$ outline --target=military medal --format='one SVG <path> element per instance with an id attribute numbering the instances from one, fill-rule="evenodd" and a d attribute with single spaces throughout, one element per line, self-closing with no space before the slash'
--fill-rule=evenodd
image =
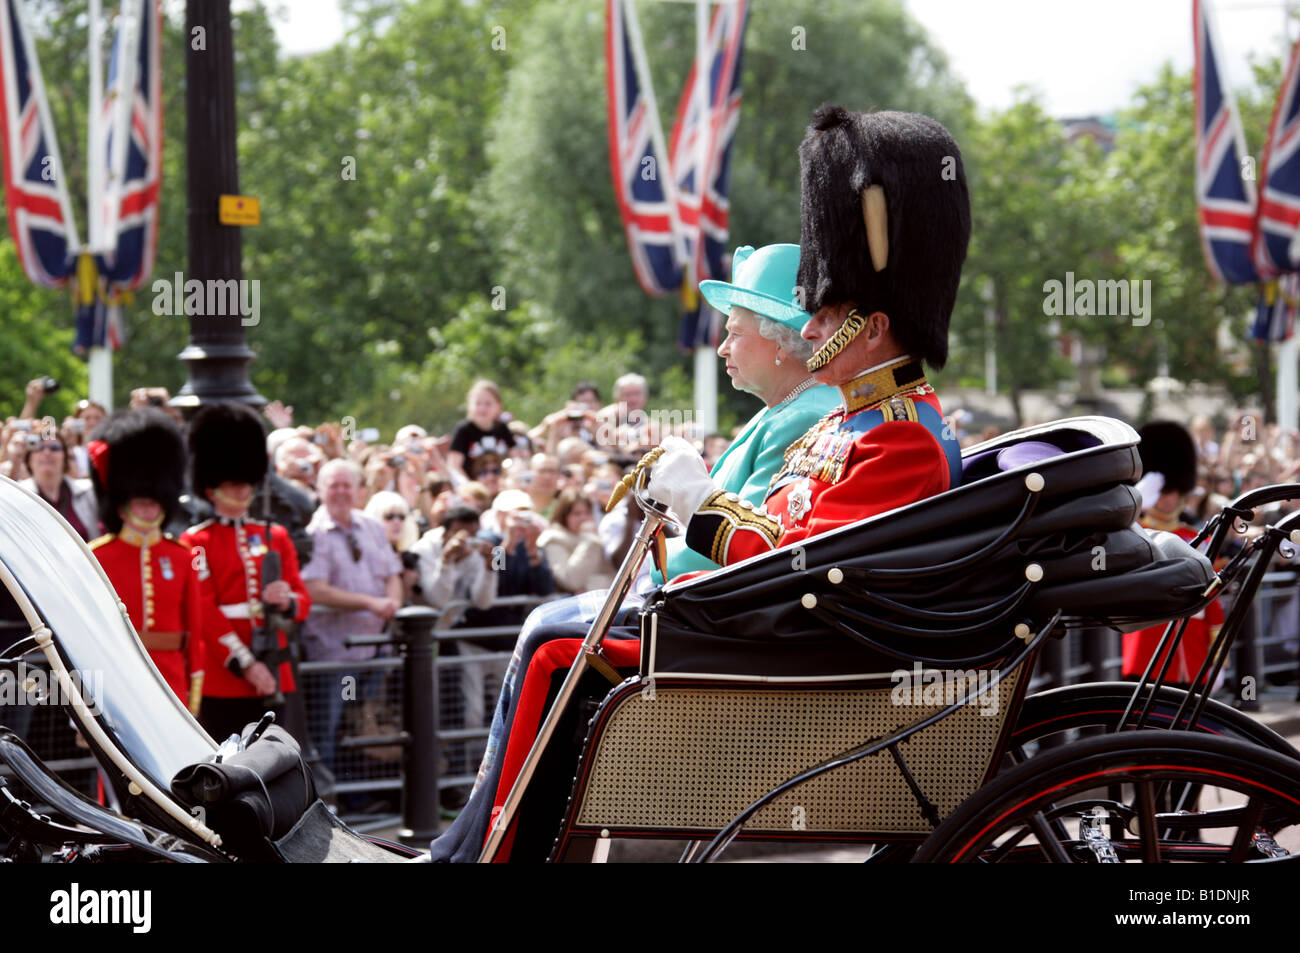
<path id="1" fill-rule="evenodd" d="M 798 483 L 791 492 L 788 498 L 787 511 L 793 523 L 798 524 L 811 508 L 811 492 L 809 480 L 805 478 Z"/>
<path id="2" fill-rule="evenodd" d="M 264 555 L 268 550 L 263 541 L 263 537 L 259 534 L 250 534 L 249 540 L 250 548 L 250 554 L 256 557 Z"/>
<path id="3" fill-rule="evenodd" d="M 163 578 L 167 580 L 174 580 L 174 574 L 170 557 L 160 557 L 159 563 Z"/>

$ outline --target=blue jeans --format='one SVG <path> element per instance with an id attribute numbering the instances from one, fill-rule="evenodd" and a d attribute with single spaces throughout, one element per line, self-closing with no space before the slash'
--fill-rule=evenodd
<path id="1" fill-rule="evenodd" d="M 308 692 L 307 700 L 310 705 L 308 714 L 314 742 L 323 763 L 341 780 L 336 766 L 337 736 L 345 705 L 362 703 L 373 694 L 377 676 L 382 673 L 374 670 L 356 671 L 304 672 Z"/>

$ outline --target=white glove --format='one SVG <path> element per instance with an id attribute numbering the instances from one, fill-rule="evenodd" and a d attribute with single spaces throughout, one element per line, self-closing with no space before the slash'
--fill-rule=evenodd
<path id="1" fill-rule="evenodd" d="M 668 507 L 684 522 L 688 522 L 707 498 L 719 490 L 709 476 L 707 468 L 701 456 L 689 442 L 677 436 L 669 436 L 663 440 L 660 446 L 664 453 L 653 462 L 646 492 L 651 498 Z"/>

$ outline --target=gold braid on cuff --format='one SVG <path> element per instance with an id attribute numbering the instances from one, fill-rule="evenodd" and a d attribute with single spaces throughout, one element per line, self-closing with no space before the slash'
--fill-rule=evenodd
<path id="1" fill-rule="evenodd" d="M 857 309 L 852 309 L 846 317 L 840 328 L 806 363 L 806 367 L 809 372 L 815 372 L 830 362 L 859 334 L 866 324 L 866 319 L 860 315 Z"/>
<path id="2" fill-rule="evenodd" d="M 661 447 L 656 447 L 645 454 L 637 464 L 633 471 L 626 475 L 614 489 L 605 508 L 606 513 L 611 512 L 633 487 L 644 488 L 648 483 L 651 470 L 654 464 L 664 452 Z"/>
<path id="3" fill-rule="evenodd" d="M 757 513 L 752 507 L 743 506 L 724 491 L 717 491 L 709 496 L 692 517 L 688 532 L 688 545 L 696 548 L 690 537 L 692 533 L 703 546 L 697 550 L 720 565 L 726 564 L 729 545 L 734 533 L 742 528 L 755 531 L 764 537 L 770 547 L 775 547 L 780 536 L 781 529 L 777 521 L 766 515 Z"/>

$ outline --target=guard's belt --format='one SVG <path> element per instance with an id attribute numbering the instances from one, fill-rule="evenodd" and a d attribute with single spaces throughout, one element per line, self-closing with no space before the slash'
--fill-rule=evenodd
<path id="1" fill-rule="evenodd" d="M 256 602 L 251 604 L 247 602 L 234 604 L 224 605 L 219 607 L 222 614 L 229 619 L 251 619 L 254 613 L 261 614 L 261 604 Z"/>
<path id="2" fill-rule="evenodd" d="M 147 631 L 138 634 L 145 648 L 150 651 L 172 651 L 179 650 L 183 647 L 185 640 L 185 632 L 163 632 Z"/>

